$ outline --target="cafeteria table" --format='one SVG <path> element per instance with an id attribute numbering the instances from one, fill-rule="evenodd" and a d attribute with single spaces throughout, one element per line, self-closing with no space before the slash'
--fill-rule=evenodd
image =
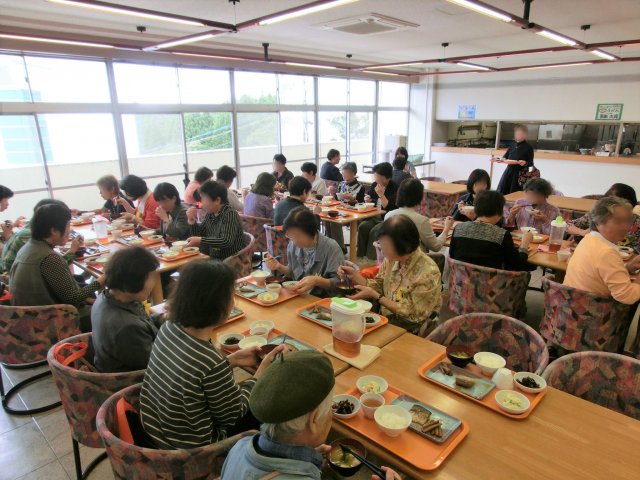
<path id="1" fill-rule="evenodd" d="M 321 219 L 326 222 L 338 224 L 343 226 L 345 225 L 349 225 L 350 235 L 350 251 L 349 256 L 351 261 L 356 262 L 357 258 L 357 239 L 358 223 L 363 220 L 374 217 L 383 216 L 386 212 L 379 209 L 378 210 L 361 213 L 350 210 L 343 210 L 350 215 L 347 217 L 340 217 L 332 218 L 328 216 L 322 215 Z M 337 205 L 336 209 L 341 209 Z"/>
<path id="2" fill-rule="evenodd" d="M 426 361 L 443 351 L 444 347 L 410 334 L 405 334 L 383 348 L 380 358 L 363 371 L 351 368 L 337 376 L 335 392 L 342 393 L 354 387 L 358 377 L 367 374 L 381 375 L 393 386 L 402 390 L 415 398 L 467 422 L 470 429 L 469 434 L 437 469 L 429 472 L 417 469 L 390 453 L 382 446 L 354 433 L 339 422 L 333 422 L 333 432 L 363 441 L 367 450 L 380 459 L 381 464 L 390 466 L 416 479 L 466 480 L 477 479 L 525 479 L 538 480 L 569 479 L 598 480 L 607 479 L 626 480 L 637 479 L 640 468 L 640 457 L 637 453 L 637 440 L 640 436 L 640 422 L 631 418 L 570 395 L 554 388 L 549 388 L 546 395 L 527 419 L 519 420 L 508 418 L 419 377 L 418 368 Z"/>
<path id="3" fill-rule="evenodd" d="M 453 208 L 461 195 L 466 193 L 467 189 L 466 185 L 431 181 L 422 181 L 425 189 L 420 213 L 429 217 L 444 217 L 450 215 Z"/>
<path id="4" fill-rule="evenodd" d="M 596 202 L 596 200 L 582 198 L 561 196 L 557 195 L 552 195 L 548 197 L 548 202 L 560 209 L 562 215 L 565 220 L 571 220 L 580 217 L 591 210 Z M 505 196 L 507 209 L 511 207 L 515 201 L 525 197 L 524 192 L 520 191 L 518 192 L 514 192 Z"/>

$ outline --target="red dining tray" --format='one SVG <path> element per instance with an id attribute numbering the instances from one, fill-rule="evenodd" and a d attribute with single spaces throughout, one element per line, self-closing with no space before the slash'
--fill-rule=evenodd
<path id="1" fill-rule="evenodd" d="M 540 402 L 547 392 L 547 387 L 541 392 L 536 394 L 528 393 L 518 389 L 517 391 L 527 397 L 530 402 L 530 408 L 522 414 L 511 414 L 501 409 L 496 402 L 494 396 L 498 390 L 494 389 L 490 392 L 481 400 L 474 398 L 446 385 L 444 385 L 426 376 L 425 373 L 441 362 L 449 362 L 445 351 L 432 358 L 419 367 L 418 372 L 423 379 L 448 390 L 477 403 L 495 412 L 514 419 L 521 420 L 527 418 Z M 479 368 L 475 364 L 471 364 L 466 367 L 470 372 L 480 376 L 487 377 L 482 374 Z"/>
<path id="2" fill-rule="evenodd" d="M 340 204 L 341 202 L 337 200 L 333 200 L 328 203 L 323 203 L 322 201 L 318 200 L 308 200 L 304 203 L 315 206 L 315 205 L 319 205 L 325 207 L 331 207 Z"/>
<path id="3" fill-rule="evenodd" d="M 158 246 L 165 243 L 163 238 L 160 239 L 156 240 L 152 240 L 143 239 L 143 241 L 140 245 L 139 243 L 138 246 L 146 247 L 153 246 Z M 130 246 L 132 245 L 123 238 L 123 237 L 118 237 L 115 241 L 126 246 Z M 130 236 L 132 235 L 128 235 L 124 237 Z"/>
<path id="4" fill-rule="evenodd" d="M 157 257 L 161 261 L 169 263 L 174 262 L 198 255 L 200 255 L 201 251 L 191 252 L 189 253 L 182 251 L 175 257 L 171 258 L 164 258 L 161 253 L 154 251 L 154 253 Z M 167 247 L 167 251 L 171 251 L 168 249 Z"/>
<path id="5" fill-rule="evenodd" d="M 279 298 L 276 302 L 268 304 L 264 303 L 257 299 L 257 295 L 252 297 L 248 297 L 244 295 L 236 289 L 234 289 L 236 295 L 246 300 L 261 306 L 266 307 L 271 307 L 282 303 L 293 298 L 298 296 L 299 294 L 292 291 L 283 287 L 280 292 Z M 257 286 L 257 283 L 250 277 L 245 277 L 240 279 L 235 283 L 246 282 Z"/>
<path id="6" fill-rule="evenodd" d="M 386 450 L 415 467 L 422 470 L 433 470 L 439 467 L 468 434 L 470 430 L 469 426 L 463 419 L 459 428 L 442 444 L 435 443 L 409 429 L 397 437 L 391 437 L 382 432 L 373 419 L 367 419 L 364 415 L 363 409 L 361 407 L 356 416 L 350 419 L 339 419 L 334 417 L 334 421 L 339 422 L 354 432 L 365 437 Z M 383 395 L 385 399 L 385 404 L 388 405 L 400 395 L 410 395 L 390 385 Z M 345 393 L 356 397 L 360 396 L 359 390 L 355 387 Z"/>
<path id="7" fill-rule="evenodd" d="M 323 212 L 318 215 L 322 218 L 330 220 L 335 220 L 344 219 L 348 218 L 352 216 L 352 214 L 348 212 L 340 212 L 341 214 L 336 217 L 331 217 L 327 212 Z"/>
<path id="8" fill-rule="evenodd" d="M 330 308 L 331 298 L 326 298 L 301 307 L 296 310 L 296 312 L 298 315 L 306 320 L 311 321 L 323 327 L 328 329 L 332 329 L 331 325 L 327 325 L 327 324 L 308 316 L 302 314 L 303 311 L 315 305 L 319 305 L 326 308 Z M 385 325 L 389 322 L 388 318 L 380 314 L 375 314 L 381 318 L 380 322 L 369 327 L 366 327 L 364 335 L 365 335 Z"/>
<path id="9" fill-rule="evenodd" d="M 375 211 L 379 210 L 378 209 L 378 207 L 374 205 L 374 206 L 363 210 L 359 210 L 355 207 L 347 206 L 343 204 L 340 204 L 342 205 L 335 207 L 339 210 L 343 210 L 352 213 L 367 213 Z"/>
<path id="10" fill-rule="evenodd" d="M 538 233 L 534 233 L 534 239 L 530 242 L 533 244 L 543 244 L 549 240 L 549 235 Z M 511 232 L 512 236 L 514 234 L 520 235 L 513 238 L 514 244 L 518 245 L 521 243 L 522 235 L 525 233 L 520 230 L 515 230 Z M 539 238 L 536 241 L 536 237 L 541 237 Z"/>

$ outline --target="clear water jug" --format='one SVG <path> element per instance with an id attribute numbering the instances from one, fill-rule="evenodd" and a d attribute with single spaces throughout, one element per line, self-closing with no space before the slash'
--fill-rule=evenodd
<path id="1" fill-rule="evenodd" d="M 366 326 L 366 322 L 364 318 L 365 309 L 359 302 L 346 298 L 333 297 L 331 304 L 333 343 L 334 349 L 337 353 L 347 356 L 352 357 L 359 355 L 361 347 L 361 341 L 363 337 Z"/>

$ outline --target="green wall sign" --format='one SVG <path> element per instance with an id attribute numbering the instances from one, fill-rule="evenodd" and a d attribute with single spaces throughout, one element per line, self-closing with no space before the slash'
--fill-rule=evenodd
<path id="1" fill-rule="evenodd" d="M 598 120 L 621 120 L 622 113 L 623 109 L 623 104 L 598 104 L 595 119 Z"/>

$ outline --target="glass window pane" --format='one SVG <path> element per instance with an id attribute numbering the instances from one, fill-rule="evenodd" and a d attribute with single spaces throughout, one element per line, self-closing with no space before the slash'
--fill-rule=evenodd
<path id="1" fill-rule="evenodd" d="M 186 104 L 226 104 L 230 103 L 230 83 L 228 71 L 185 68 L 179 68 L 178 71 L 181 103 Z"/>
<path id="2" fill-rule="evenodd" d="M 282 153 L 286 156 L 288 160 L 315 160 L 315 136 L 314 113 L 310 111 L 308 112 L 281 112 L 281 131 Z"/>
<path id="3" fill-rule="evenodd" d="M 372 133 L 373 123 L 373 112 L 351 112 L 350 115 L 349 129 L 350 141 L 350 153 L 372 152 L 372 148 L 373 132 Z"/>
<path id="4" fill-rule="evenodd" d="M 279 98 L 280 104 L 301 105 L 314 105 L 314 92 L 313 77 L 293 75 L 278 75 L 279 93 Z"/>
<path id="5" fill-rule="evenodd" d="M 118 102 L 123 103 L 143 103 L 176 104 L 180 103 L 176 70 L 172 67 L 166 67 L 132 64 L 114 63 L 114 70 Z"/>
<path id="6" fill-rule="evenodd" d="M 275 74 L 265 73 L 243 72 L 234 72 L 235 92 L 236 102 L 242 104 L 276 104 L 276 78 Z"/>
<path id="7" fill-rule="evenodd" d="M 176 114 L 144 114 L 134 115 L 122 115 L 125 140 L 129 169 L 131 173 L 143 176 L 176 173 L 183 171 L 184 157 L 180 116 Z"/>
<path id="8" fill-rule="evenodd" d="M 97 186 L 93 185 L 74 188 L 53 189 L 53 198 L 63 201 L 71 208 L 76 208 L 80 210 L 87 210 L 96 209 L 102 207 L 105 201 L 100 195 Z M 95 179 L 99 178 L 97 175 Z"/>
<path id="9" fill-rule="evenodd" d="M 184 124 L 187 152 L 190 170 L 194 172 L 201 166 L 206 166 L 214 170 L 225 164 L 234 166 L 234 155 L 232 141 L 231 113 L 184 113 Z"/>
<path id="10" fill-rule="evenodd" d="M 352 80 L 351 78 L 349 88 L 349 104 L 353 105 L 375 106 L 375 91 L 376 85 L 374 81 Z"/>
<path id="11" fill-rule="evenodd" d="M 389 154 L 393 155 L 395 152 L 388 148 L 385 138 L 390 135 L 398 135 L 407 136 L 408 121 L 408 112 L 404 111 L 378 111 L 378 153 L 383 155 L 384 159 L 383 161 L 387 161 Z M 413 152 L 416 153 L 423 153 L 421 152 Z"/>
<path id="12" fill-rule="evenodd" d="M 319 155 L 321 159 L 325 157 L 328 150 L 333 148 L 339 150 L 342 155 L 346 155 L 346 129 L 347 121 L 346 112 L 319 112 Z"/>
<path id="13" fill-rule="evenodd" d="M 1 183 L 15 191 L 46 188 L 46 179 L 36 125 L 34 116 L 28 115 L 0 115 L 0 173 Z"/>
<path id="14" fill-rule="evenodd" d="M 29 89 L 26 79 L 26 72 L 23 57 L 15 55 L 0 55 L 0 101 L 7 102 L 26 102 L 31 101 Z"/>
<path id="15" fill-rule="evenodd" d="M 9 201 L 9 207 L 2 214 L 2 220 L 14 220 L 18 217 L 23 216 L 30 219 L 33 214 L 33 209 L 36 203 L 43 199 L 49 198 L 50 196 L 47 190 L 32 191 L 24 193 L 22 193 L 14 189 L 15 184 L 11 186 L 11 187 L 15 194 Z"/>
<path id="16" fill-rule="evenodd" d="M 238 125 L 238 143 L 240 158 L 240 165 L 269 164 L 264 167 L 264 171 L 272 171 L 271 164 L 273 157 L 278 151 L 277 113 L 238 113 L 237 117 Z"/>
<path id="17" fill-rule="evenodd" d="M 384 82 L 380 82 L 379 103 L 380 106 L 393 107 L 408 107 L 409 103 L 409 85 L 404 83 Z"/>
<path id="18" fill-rule="evenodd" d="M 34 102 L 103 103 L 110 102 L 110 97 L 105 62 L 38 57 L 26 57 L 25 59 Z"/>
<path id="19" fill-rule="evenodd" d="M 38 121 L 40 126 L 46 159 L 53 188 L 57 188 L 94 182 L 101 176 L 108 174 L 119 176 L 120 172 L 113 120 L 111 114 L 47 114 L 38 116 Z"/>
<path id="20" fill-rule="evenodd" d="M 320 77 L 318 80 L 318 103 L 321 105 L 347 105 L 347 79 L 331 78 Z"/>

